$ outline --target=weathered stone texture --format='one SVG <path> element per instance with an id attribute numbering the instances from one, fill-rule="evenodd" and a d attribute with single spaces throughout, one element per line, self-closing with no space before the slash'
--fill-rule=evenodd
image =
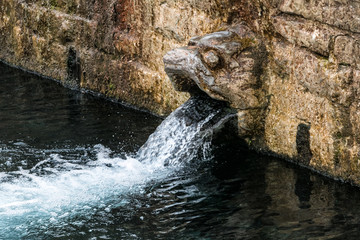
<path id="1" fill-rule="evenodd" d="M 313 166 L 315 169 L 329 172 L 333 166 L 332 162 L 334 149 L 333 136 L 337 130 L 335 110 L 332 102 L 324 97 L 317 96 L 317 93 L 314 94 L 306 89 L 297 78 L 294 71 L 290 70 L 292 72 L 285 77 L 275 73 L 271 75 L 269 86 L 269 92 L 272 96 L 270 100 L 269 111 L 266 118 L 265 131 L 265 137 L 266 145 L 273 151 L 283 156 L 289 157 L 306 166 Z M 309 126 L 309 140 L 312 157 L 309 162 L 302 162 L 305 160 L 298 157 L 297 141 L 296 140 L 299 131 L 298 126 L 304 124 Z M 291 68 L 293 63 L 289 62 Z"/>
<path id="2" fill-rule="evenodd" d="M 275 30 L 290 42 L 310 49 L 324 56 L 328 56 L 329 54 L 330 41 L 341 32 L 327 25 L 297 17 L 290 15 L 281 15 L 273 18 L 273 21 Z"/>
<path id="3" fill-rule="evenodd" d="M 358 17 L 360 14 L 360 2 L 352 0 L 340 0 L 342 1 L 334 0 L 284 0 L 280 6 L 280 11 L 287 13 L 296 14 L 301 16 L 307 19 L 315 20 L 327 24 L 332 25 L 345 30 L 349 30 L 353 32 L 360 32 L 360 18 Z"/>
<path id="4" fill-rule="evenodd" d="M 265 42 L 271 35 L 271 41 L 267 44 L 271 61 L 268 66 L 269 82 L 268 92 L 271 96 L 269 111 L 265 119 L 265 141 L 270 150 L 286 157 L 290 157 L 301 164 L 334 177 L 350 181 L 356 184 L 360 184 L 359 140 L 358 136 L 359 128 L 359 118 L 358 114 L 359 106 L 359 53 L 358 34 L 360 27 L 358 19 L 359 1 L 322 1 L 282 0 L 275 8 L 268 17 L 273 27 L 271 32 L 263 31 Z M 303 150 L 298 147 L 299 125 L 308 126 L 309 153 L 311 157 L 309 161 L 299 153 Z"/>
<path id="5" fill-rule="evenodd" d="M 0 2 L 0 46 L 7 46 L 0 49 L 0 59 L 58 80 L 71 87 L 77 86 L 89 90 L 102 93 L 107 96 L 162 115 L 169 113 L 188 98 L 188 94 L 176 92 L 172 86 L 163 70 L 162 56 L 169 50 L 177 46 L 184 44 L 192 37 L 214 31 L 227 23 L 236 5 L 232 5 L 228 2 L 191 0 L 184 1 L 136 0 L 97 0 L 93 1 L 75 0 L 66 1 L 54 0 L 45 1 L 35 0 L 5 0 Z M 69 65 L 70 51 L 74 56 L 79 64 L 79 71 L 77 75 L 69 74 Z"/>

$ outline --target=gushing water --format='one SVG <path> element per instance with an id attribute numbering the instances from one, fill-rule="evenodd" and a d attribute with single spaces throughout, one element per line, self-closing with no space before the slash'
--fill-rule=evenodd
<path id="1" fill-rule="evenodd" d="M 84 149 L 84 155 L 80 157 L 69 159 L 55 152 L 28 170 L 21 169 L 6 173 L 0 173 L 0 239 L 15 239 L 31 236 L 40 231 L 46 232 L 52 226 L 59 228 L 67 225 L 69 221 L 76 225 L 84 224 L 82 220 L 75 220 L 80 216 L 88 218 L 99 211 L 108 212 L 113 209 L 127 204 L 132 194 L 141 193 L 148 184 L 170 176 L 176 171 L 195 159 L 205 161 L 211 158 L 209 151 L 211 138 L 214 132 L 233 116 L 228 112 L 221 103 L 215 102 L 206 97 L 197 97 L 191 99 L 168 117 L 149 138 L 136 154 L 125 154 L 127 157 L 116 157 L 114 152 L 104 146 L 99 144 L 89 149 Z M 90 154 L 96 156 L 91 158 Z"/>
<path id="2" fill-rule="evenodd" d="M 156 132 L 151 135 L 146 143 L 139 150 L 137 157 L 141 162 L 146 162 L 158 166 L 175 166 L 190 161 L 202 153 L 202 159 L 209 158 L 208 154 L 209 146 L 212 134 L 223 126 L 227 121 L 236 115 L 230 113 L 223 103 L 215 101 L 205 96 L 197 96 L 192 98 L 182 106 L 175 111 L 157 128 Z"/>

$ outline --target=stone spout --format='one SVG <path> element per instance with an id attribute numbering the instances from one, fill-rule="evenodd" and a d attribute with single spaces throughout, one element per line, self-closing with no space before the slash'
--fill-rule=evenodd
<path id="1" fill-rule="evenodd" d="M 240 24 L 225 31 L 216 32 L 199 37 L 195 37 L 190 40 L 188 46 L 169 51 L 164 57 L 165 70 L 176 90 L 194 93 L 200 90 L 206 93 L 211 97 L 218 100 L 226 101 L 232 104 L 234 108 L 242 110 L 258 108 L 262 103 L 261 95 L 259 91 L 262 85 L 261 81 L 261 77 L 264 60 L 266 55 L 260 40 L 256 36 L 247 26 Z"/>

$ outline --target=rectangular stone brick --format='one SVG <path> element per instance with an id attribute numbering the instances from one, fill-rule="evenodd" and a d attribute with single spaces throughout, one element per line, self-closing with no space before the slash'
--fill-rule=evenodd
<path id="1" fill-rule="evenodd" d="M 343 33 L 339 30 L 334 29 L 336 28 L 332 28 L 327 25 L 318 23 L 310 20 L 306 20 L 302 18 L 286 15 L 284 16 L 278 16 L 273 18 L 273 23 L 275 30 L 290 42 L 302 46 L 306 47 L 313 51 L 325 56 L 329 56 L 329 47 L 331 38 L 338 35 Z"/>
<path id="2" fill-rule="evenodd" d="M 308 91 L 317 96 L 326 98 L 335 103 L 347 106 L 352 103 L 349 101 L 352 99 L 353 91 L 350 85 L 352 78 L 352 67 L 348 66 L 339 66 L 331 62 L 327 59 L 320 57 L 313 53 L 304 49 L 291 46 L 291 44 L 287 44 L 283 42 L 273 42 L 274 52 L 274 59 L 279 69 L 284 69 L 287 75 L 290 75 L 290 79 L 302 86 Z"/>
<path id="3" fill-rule="evenodd" d="M 347 30 L 355 32 L 360 32 L 360 18 L 357 16 L 360 16 L 360 1 L 345 0 L 341 1 L 335 0 L 284 0 L 282 4 L 280 5 L 280 9 L 282 12 L 294 14 L 303 16 L 305 18 L 315 20 Z"/>

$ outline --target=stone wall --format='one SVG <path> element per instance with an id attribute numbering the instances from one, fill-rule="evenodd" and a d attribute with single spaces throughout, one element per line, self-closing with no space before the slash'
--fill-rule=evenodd
<path id="1" fill-rule="evenodd" d="M 259 0 L 253 4 L 257 6 L 258 16 L 253 29 L 264 42 L 268 53 L 268 64 L 265 70 L 263 88 L 269 98 L 269 103 L 265 110 L 263 134 L 248 136 L 248 141 L 258 150 L 272 153 L 294 161 L 324 174 L 360 185 L 360 140 L 359 136 L 360 124 L 360 80 L 359 76 L 360 50 L 360 18 L 360 2 L 347 0 L 342 1 L 334 0 Z"/>
<path id="2" fill-rule="evenodd" d="M 304 165 L 331 176 L 352 182 L 359 185 L 360 181 L 359 130 L 360 125 L 359 110 L 359 59 L 359 37 L 360 27 L 359 22 L 360 2 L 355 1 L 315 0 L 282 0 L 284 1 L 262 2 L 269 28 L 261 30 L 271 57 L 267 69 L 269 79 L 266 83 L 270 101 L 265 120 L 264 143 L 269 150 Z"/>
<path id="3" fill-rule="evenodd" d="M 166 52 L 175 47 L 186 44 L 190 37 L 214 31 L 226 25 L 230 18 L 234 16 L 231 1 L 225 2 L 214 0 L 96 0 L 89 1 L 80 0 L 1 0 L 0 5 L 0 59 L 7 62 L 58 80 L 70 87 L 78 87 L 100 93 L 106 96 L 153 112 L 160 115 L 168 114 L 188 98 L 188 94 L 175 92 L 163 69 L 162 57 Z"/>
<path id="4" fill-rule="evenodd" d="M 360 124 L 360 81 L 359 77 L 360 49 L 360 26 L 359 22 L 360 2 L 354 1 L 322 0 L 258 0 L 248 2 L 247 8 L 252 10 L 239 15 L 237 21 L 232 22 L 226 30 L 192 39 L 187 47 L 171 51 L 164 58 L 166 70 L 174 83 L 178 89 L 194 89 L 190 82 L 195 82 L 200 89 L 216 99 L 228 101 L 232 107 L 238 110 L 239 134 L 256 150 L 288 159 L 327 175 L 360 185 L 360 140 L 359 136 Z M 184 64 L 189 57 L 194 64 L 178 66 L 179 58 Z M 191 81 L 182 80 L 189 77 Z"/>

